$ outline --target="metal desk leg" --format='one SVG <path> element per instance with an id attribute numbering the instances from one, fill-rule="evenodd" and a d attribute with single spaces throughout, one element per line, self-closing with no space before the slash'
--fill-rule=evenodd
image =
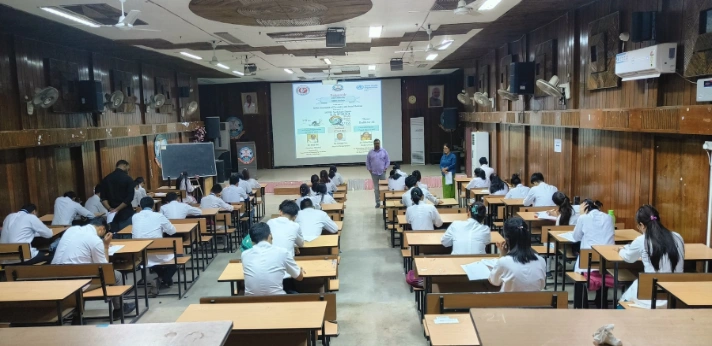
<path id="1" fill-rule="evenodd" d="M 559 262 L 559 245 L 560 245 L 559 241 L 555 239 L 555 252 L 554 257 L 555 261 L 554 280 L 554 290 L 556 290 L 558 286 L 558 278 L 559 266 L 558 268 Z"/>
<path id="2" fill-rule="evenodd" d="M 142 278 L 144 281 L 144 292 L 145 296 L 146 310 L 150 309 L 149 308 L 148 292 L 147 283 L 147 249 L 143 249 L 143 261 Z"/>
<path id="3" fill-rule="evenodd" d="M 134 296 L 136 308 L 136 319 L 141 315 L 140 312 L 139 308 L 138 287 L 138 283 L 136 271 L 137 271 L 136 264 L 135 253 L 131 254 L 133 280 L 134 284 Z M 144 287 L 147 287 L 148 284 L 144 278 Z M 118 307 L 122 309 L 123 309 L 123 305 L 122 307 Z M 147 289 L 146 291 L 146 297 L 147 295 Z"/>
<path id="4" fill-rule="evenodd" d="M 605 283 L 606 263 L 606 259 L 602 256 L 601 255 L 600 260 L 601 265 L 600 270 L 601 276 L 602 274 L 603 281 L 601 289 L 601 296 L 600 301 L 601 309 L 607 309 L 607 291 Z"/>
<path id="5" fill-rule="evenodd" d="M 57 319 L 57 323 L 60 327 L 63 324 L 62 303 L 61 299 L 56 301 L 57 314 L 58 320 Z M 80 302 L 77 302 L 77 306 L 76 309 L 81 309 L 81 307 Z"/>
<path id="6" fill-rule="evenodd" d="M 619 262 L 614 262 L 614 285 L 613 289 L 614 293 L 613 296 L 613 300 L 614 310 L 617 306 L 617 296 L 618 278 Z M 605 285 L 605 274 L 607 273 L 603 273 L 604 283 Z"/>

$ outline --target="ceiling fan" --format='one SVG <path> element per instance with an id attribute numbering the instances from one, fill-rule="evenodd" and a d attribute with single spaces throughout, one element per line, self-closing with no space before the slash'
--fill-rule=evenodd
<path id="1" fill-rule="evenodd" d="M 433 46 L 431 40 L 432 31 L 429 23 L 426 32 L 428 35 L 428 42 L 427 46 L 422 49 L 418 49 L 412 50 L 412 46 L 410 50 L 397 51 L 394 53 L 420 52 L 432 52 L 438 50 L 443 50 L 448 48 L 455 40 L 444 40 L 441 44 Z"/>
<path id="2" fill-rule="evenodd" d="M 216 66 L 221 63 L 220 62 L 216 55 L 216 49 L 219 42 L 220 41 L 212 41 L 211 43 L 213 50 L 213 54 L 211 59 L 209 62 L 211 65 Z"/>
<path id="3" fill-rule="evenodd" d="M 460 0 L 459 2 L 458 0 L 457 8 L 452 12 L 456 15 L 478 15 L 479 13 L 472 7 L 470 7 L 465 0 Z M 470 3 L 472 4 L 475 2 L 473 1 Z"/>
<path id="4" fill-rule="evenodd" d="M 150 29 L 135 28 L 134 24 L 138 18 L 141 12 L 140 10 L 132 10 L 127 13 L 124 10 L 124 4 L 127 0 L 119 0 L 121 4 L 121 15 L 118 20 L 117 24 L 113 25 L 103 25 L 100 27 L 114 27 L 126 31 L 132 30 L 160 32 L 160 30 Z"/>

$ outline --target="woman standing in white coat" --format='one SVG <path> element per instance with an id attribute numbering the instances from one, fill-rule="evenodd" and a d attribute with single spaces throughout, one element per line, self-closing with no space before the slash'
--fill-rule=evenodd
<path id="1" fill-rule="evenodd" d="M 411 226 L 411 230 L 433 230 L 437 227 L 441 227 L 443 223 L 437 210 L 432 204 L 420 203 L 424 197 L 422 190 L 417 187 L 413 187 L 410 192 L 413 205 L 407 208 L 406 213 L 406 219 Z"/>
<path id="2" fill-rule="evenodd" d="M 475 202 L 470 207 L 470 218 L 465 221 L 455 221 L 450 225 L 445 233 L 441 238 L 441 242 L 444 247 L 452 247 L 452 255 L 472 255 L 485 254 L 486 246 L 490 244 L 491 240 L 491 234 L 490 227 L 483 224 L 486 214 L 486 208 L 482 202 Z"/>
<path id="3" fill-rule="evenodd" d="M 580 249 L 591 249 L 595 245 L 615 245 L 614 239 L 615 230 L 612 218 L 607 214 L 600 211 L 603 206 L 601 202 L 587 199 L 580 205 L 581 215 L 578 219 L 574 229 L 573 237 L 575 241 L 580 242 Z M 591 291 L 596 291 L 596 304 L 600 305 L 600 294 L 604 279 L 598 270 L 591 269 L 590 282 L 588 289 Z M 582 287 L 579 285 L 575 285 L 574 300 L 575 304 L 582 301 L 584 294 Z M 579 269 L 580 255 L 574 266 L 574 272 L 586 275 L 587 269 Z M 612 276 L 607 284 L 607 287 L 612 287 L 613 282 Z"/>
<path id="4" fill-rule="evenodd" d="M 662 225 L 658 211 L 652 205 L 642 205 L 636 215 L 637 228 L 643 235 L 638 236 L 632 243 L 620 248 L 619 254 L 623 260 L 629 263 L 636 263 L 641 257 L 645 273 L 682 273 L 684 265 L 684 242 L 680 234 L 669 230 Z M 637 279 L 621 297 L 621 301 L 634 301 L 649 305 L 652 303 L 648 300 L 639 301 L 637 297 L 638 285 Z M 658 299 L 656 307 L 662 307 L 666 306 L 667 301 Z"/>

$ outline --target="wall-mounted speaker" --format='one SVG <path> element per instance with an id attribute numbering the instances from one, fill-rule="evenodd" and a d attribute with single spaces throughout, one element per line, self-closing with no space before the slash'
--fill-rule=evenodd
<path id="1" fill-rule="evenodd" d="M 217 183 L 221 183 L 227 180 L 227 178 L 225 175 L 225 162 L 222 160 L 215 160 L 216 169 L 217 173 Z"/>
<path id="2" fill-rule="evenodd" d="M 79 97 L 79 110 L 82 112 L 102 112 L 104 108 L 104 96 L 102 86 L 100 81 L 83 81 L 77 81 L 77 93 Z"/>
<path id="3" fill-rule="evenodd" d="M 467 87 L 475 87 L 475 76 L 467 76 Z"/>
<path id="4" fill-rule="evenodd" d="M 346 46 L 345 28 L 341 27 L 337 27 L 333 28 L 328 28 L 326 32 L 326 47 L 342 48 Z"/>
<path id="5" fill-rule="evenodd" d="M 458 112 L 457 108 L 444 108 L 441 117 L 441 124 L 445 130 L 454 130 L 457 128 Z"/>
<path id="6" fill-rule="evenodd" d="M 652 11 L 648 12 L 632 12 L 632 21 L 630 33 L 630 41 L 633 42 L 652 41 L 656 40 L 656 29 L 657 27 L 656 22 L 657 12 Z"/>
<path id="7" fill-rule="evenodd" d="M 390 61 L 390 67 L 391 71 L 399 71 L 403 70 L 403 60 L 400 58 L 392 58 Z"/>
<path id="8" fill-rule="evenodd" d="M 220 135 L 220 118 L 218 117 L 206 117 L 205 120 L 206 135 L 206 139 L 214 139 L 219 137 Z"/>
<path id="9" fill-rule="evenodd" d="M 528 95 L 534 94 L 535 80 L 535 62 L 516 62 L 510 65 L 510 74 L 509 78 L 510 86 L 509 92 L 517 94 Z"/>

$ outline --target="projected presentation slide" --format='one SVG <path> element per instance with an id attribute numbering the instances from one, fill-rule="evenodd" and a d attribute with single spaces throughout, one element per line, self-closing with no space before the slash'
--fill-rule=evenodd
<path id="1" fill-rule="evenodd" d="M 377 138 L 383 142 L 382 135 L 382 100 L 381 81 L 354 81 L 350 82 L 341 82 L 335 85 L 324 85 L 320 83 L 296 83 L 292 84 L 294 111 L 296 158 L 307 158 L 337 156 L 345 156 L 365 154 L 373 147 L 373 140 Z"/>

